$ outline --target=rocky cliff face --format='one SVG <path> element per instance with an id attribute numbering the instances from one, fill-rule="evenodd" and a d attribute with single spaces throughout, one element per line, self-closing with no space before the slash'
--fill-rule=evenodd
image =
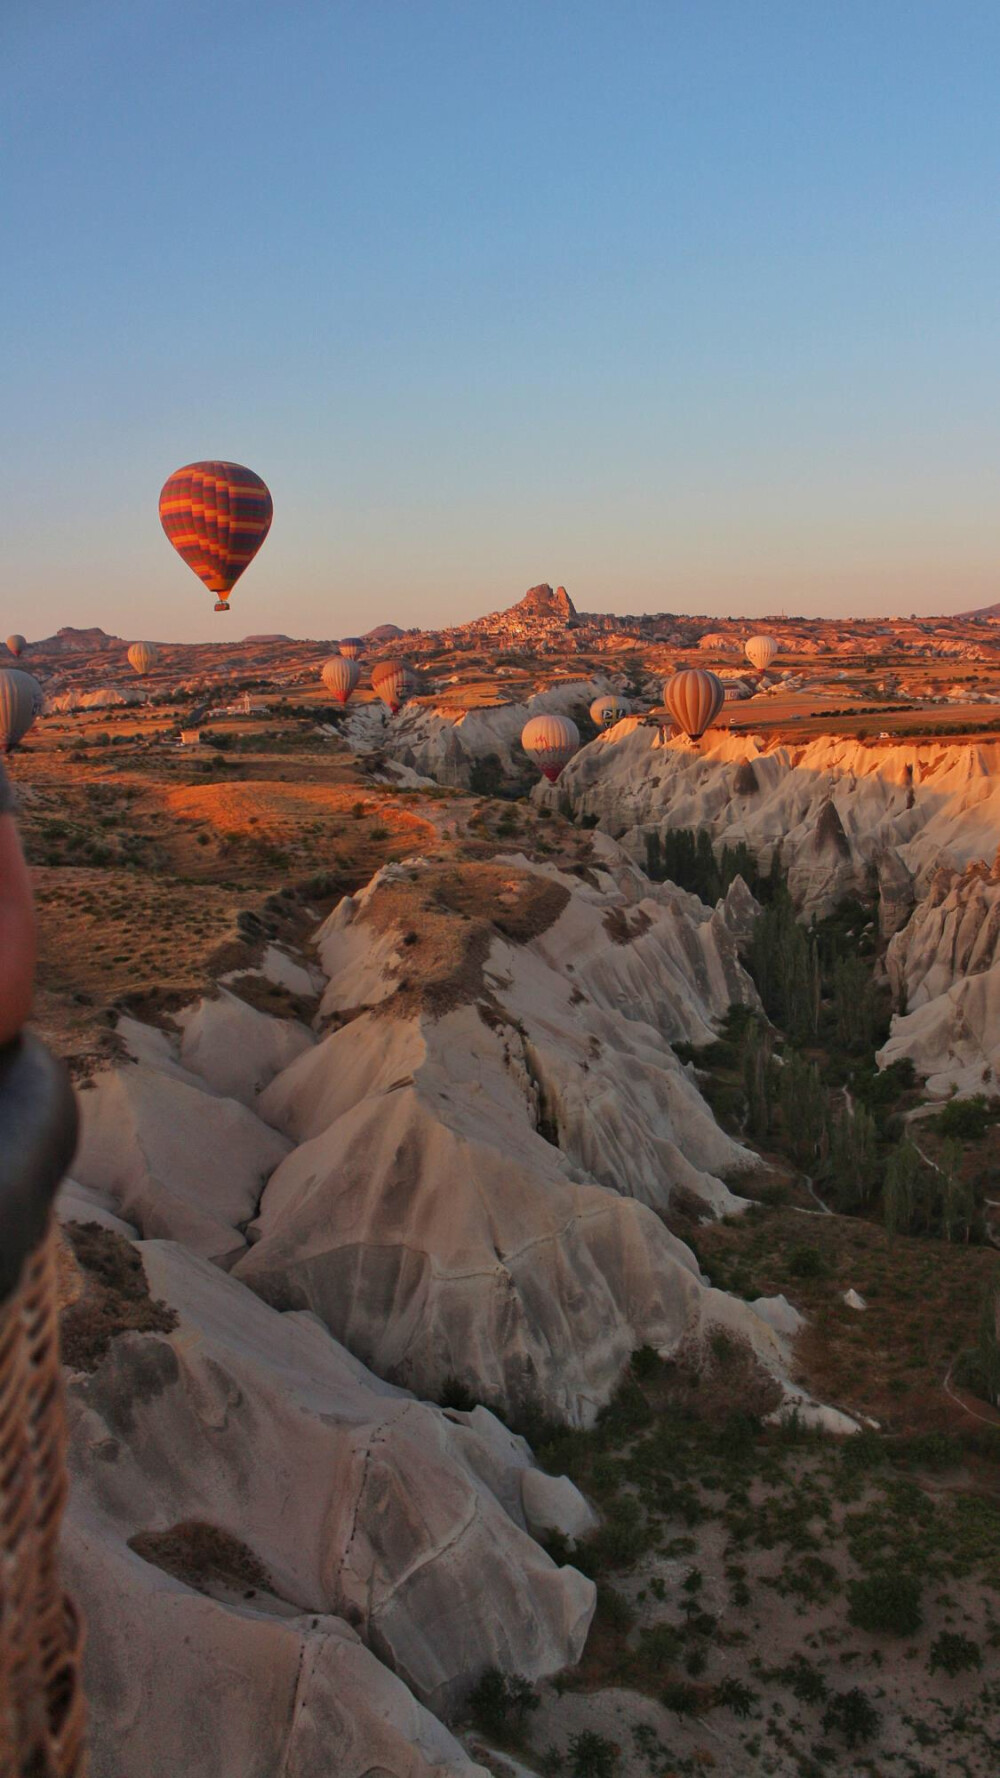
<path id="1" fill-rule="evenodd" d="M 536 797 L 553 805 L 566 795 L 579 813 L 591 814 L 637 858 L 644 858 L 646 833 L 672 827 L 708 828 L 718 844 L 744 841 L 765 867 L 779 843 L 792 894 L 804 913 L 827 911 L 844 894 L 865 892 L 871 872 L 888 850 L 898 856 L 920 894 L 942 859 L 955 868 L 995 851 L 1000 811 L 1000 746 L 923 743 L 873 748 L 854 741 L 823 738 L 799 748 L 766 746 L 752 737 L 713 731 L 695 746 L 685 739 L 666 741 L 658 729 L 636 718 L 628 718 L 582 750 L 566 767 L 555 790 L 540 785 Z"/>
<path id="2" fill-rule="evenodd" d="M 1000 861 L 990 866 L 979 860 L 958 871 L 943 865 L 933 874 L 927 894 L 888 945 L 886 963 L 895 1001 L 902 1010 L 894 1017 L 890 1037 L 879 1059 L 884 1065 L 909 1056 L 932 1094 L 996 1092 L 1000 1076 Z"/>
<path id="3" fill-rule="evenodd" d="M 418 1398 L 455 1391 L 585 1424 L 608 1399 L 637 1345 L 673 1352 L 723 1325 L 748 1340 L 777 1375 L 785 1353 L 767 1313 L 711 1289 L 657 1214 L 680 1191 L 708 1214 L 738 1205 L 726 1184 L 754 1159 L 718 1129 L 670 1039 L 707 1040 L 722 1010 L 755 994 L 737 959 L 733 934 L 753 911 L 741 885 L 714 911 L 667 885 L 653 886 L 608 837 L 595 833 L 593 861 L 575 877 L 516 857 L 468 867 L 409 862 L 382 870 L 363 894 L 343 902 L 319 933 L 322 998 L 314 1028 L 259 1012 L 227 989 L 185 1011 L 170 1031 L 121 1020 L 122 1058 L 81 1095 L 84 1135 L 61 1215 L 103 1227 L 138 1259 L 164 1319 L 148 1331 L 127 1331 L 71 1377 L 69 1572 L 89 1618 L 95 1778 L 127 1770 L 217 1778 L 285 1770 L 325 1778 L 334 1748 L 338 1775 L 424 1778 L 479 1773 L 431 1711 L 446 1712 L 490 1663 L 537 1678 L 578 1658 L 594 1607 L 593 1583 L 547 1556 L 535 1539 L 551 1528 L 572 1539 L 594 1525 L 592 1510 L 568 1481 L 540 1473 L 527 1446 L 486 1409 L 444 1410 Z"/>

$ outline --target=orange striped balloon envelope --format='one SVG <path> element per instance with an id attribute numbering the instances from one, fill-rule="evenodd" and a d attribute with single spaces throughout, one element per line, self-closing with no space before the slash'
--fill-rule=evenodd
<path id="1" fill-rule="evenodd" d="M 339 654 L 331 657 L 324 665 L 321 672 L 323 683 L 334 699 L 341 704 L 346 704 L 357 684 L 360 678 L 361 670 L 355 661 Z"/>
<path id="2" fill-rule="evenodd" d="M 406 661 L 387 661 L 376 665 L 371 672 L 371 687 L 394 715 L 402 705 L 411 696 L 416 682 L 412 669 Z"/>
<path id="3" fill-rule="evenodd" d="M 697 740 L 712 723 L 724 705 L 725 693 L 723 682 L 714 674 L 703 669 L 684 669 L 675 673 L 664 684 L 662 690 L 664 704 L 677 726 L 693 740 Z"/>
<path id="4" fill-rule="evenodd" d="M 554 713 L 547 713 L 531 718 L 522 731 L 521 746 L 546 778 L 552 783 L 556 782 L 563 768 L 579 748 L 580 740 L 578 727 L 570 718 Z"/>
<path id="5" fill-rule="evenodd" d="M 346 658 L 354 660 L 359 659 L 363 652 L 363 643 L 361 639 L 356 637 L 342 638 L 338 645 L 339 653 Z"/>
<path id="6" fill-rule="evenodd" d="M 190 568 L 217 597 L 215 611 L 229 610 L 228 594 L 253 559 L 268 534 L 274 512 L 267 485 L 254 472 L 237 464 L 215 460 L 192 463 L 171 474 L 160 493 L 159 516 L 166 536 Z"/>

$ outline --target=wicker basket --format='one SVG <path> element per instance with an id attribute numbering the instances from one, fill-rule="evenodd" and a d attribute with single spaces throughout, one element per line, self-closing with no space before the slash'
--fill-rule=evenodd
<path id="1" fill-rule="evenodd" d="M 66 1077 L 39 1044 L 23 1038 L 0 1054 L 0 1778 L 83 1778 L 85 1707 L 80 1676 L 82 1638 L 79 1622 L 59 1583 L 58 1540 L 66 1493 L 65 1420 L 59 1359 L 56 1239 L 50 1203 L 73 1150 L 76 1114 Z"/>

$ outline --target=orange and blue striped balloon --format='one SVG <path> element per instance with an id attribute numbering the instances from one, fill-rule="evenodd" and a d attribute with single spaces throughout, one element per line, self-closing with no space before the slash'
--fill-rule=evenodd
<path id="1" fill-rule="evenodd" d="M 264 481 L 252 471 L 240 465 L 223 461 L 202 461 L 185 466 L 170 476 L 162 489 L 158 506 L 161 523 L 170 542 L 208 589 L 217 595 L 216 611 L 229 610 L 228 594 L 255 556 L 268 534 L 273 514 L 272 498 Z"/>

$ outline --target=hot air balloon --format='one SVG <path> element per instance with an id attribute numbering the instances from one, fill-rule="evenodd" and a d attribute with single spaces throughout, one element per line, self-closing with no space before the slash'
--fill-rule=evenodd
<path id="1" fill-rule="evenodd" d="M 26 640 L 24 636 L 18 633 L 14 633 L 6 638 L 6 646 L 10 654 L 16 658 L 20 657 L 26 646 Z"/>
<path id="2" fill-rule="evenodd" d="M 205 461 L 187 465 L 170 476 L 160 493 L 159 510 L 161 522 L 169 541 L 211 592 L 217 594 L 216 611 L 229 610 L 228 594 L 253 559 L 268 534 L 273 514 L 272 499 L 264 481 L 251 470 L 226 461 Z"/>
<path id="3" fill-rule="evenodd" d="M 158 658 L 158 651 L 154 644 L 140 640 L 129 647 L 127 659 L 137 675 L 143 676 L 155 665 Z"/>
<path id="4" fill-rule="evenodd" d="M 341 640 L 338 646 L 340 654 L 346 658 L 353 660 L 360 658 L 363 653 L 363 643 L 361 639 L 354 637 L 349 637 Z"/>
<path id="5" fill-rule="evenodd" d="M 626 700 L 613 693 L 600 695 L 591 703 L 589 715 L 599 729 L 609 729 L 629 713 L 630 706 Z"/>
<path id="6" fill-rule="evenodd" d="M 0 746 L 8 754 L 18 745 L 32 725 L 42 706 L 43 694 L 40 685 L 31 675 L 21 669 L 11 669 L 0 673 Z"/>
<path id="7" fill-rule="evenodd" d="M 401 706 L 412 693 L 414 682 L 413 670 L 406 661 L 388 661 L 377 664 L 373 669 L 371 675 L 372 688 L 387 706 L 392 714 L 396 714 Z"/>
<path id="8" fill-rule="evenodd" d="M 714 674 L 703 669 L 686 669 L 676 672 L 662 687 L 663 701 L 675 723 L 693 740 L 699 739 L 718 714 L 724 703 L 725 694 L 723 682 Z"/>
<path id="9" fill-rule="evenodd" d="M 359 681 L 361 672 L 355 661 L 341 655 L 334 655 L 323 665 L 321 676 L 324 684 L 334 699 L 341 704 L 345 705 Z"/>
<path id="10" fill-rule="evenodd" d="M 745 645 L 745 652 L 747 657 L 759 673 L 764 673 L 778 652 L 778 644 L 775 638 L 761 634 L 750 638 Z"/>
<path id="11" fill-rule="evenodd" d="M 551 783 L 556 782 L 563 768 L 580 746 L 580 738 L 577 726 L 570 718 L 554 713 L 545 713 L 530 719 L 521 733 L 521 744 L 524 750 Z"/>

